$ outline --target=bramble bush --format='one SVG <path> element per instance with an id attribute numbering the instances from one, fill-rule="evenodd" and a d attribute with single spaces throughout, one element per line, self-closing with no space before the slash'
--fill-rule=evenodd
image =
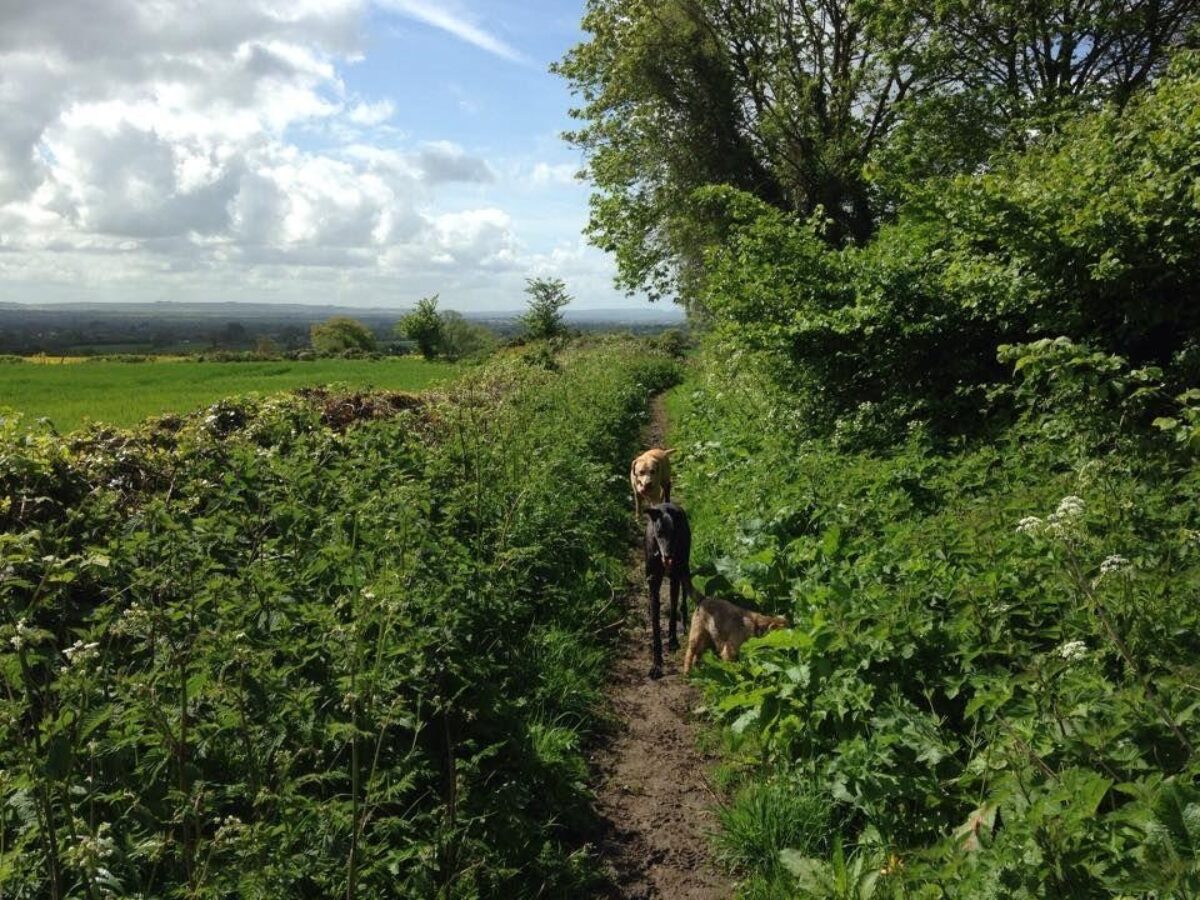
<path id="1" fill-rule="evenodd" d="M 616 615 L 614 596 L 621 590 L 627 513 L 622 471 L 645 415 L 647 395 L 676 378 L 676 363 L 629 341 L 563 350 L 554 372 L 509 359 L 485 367 L 421 402 L 390 403 L 388 416 L 334 417 L 310 396 L 224 401 L 194 416 L 166 418 L 127 432 L 96 428 L 65 438 L 9 415 L 0 422 L 0 888 L 5 897 L 562 896 L 587 892 L 598 875 L 582 844 L 589 824 L 581 743 L 596 725 L 606 649 L 598 636 Z"/>

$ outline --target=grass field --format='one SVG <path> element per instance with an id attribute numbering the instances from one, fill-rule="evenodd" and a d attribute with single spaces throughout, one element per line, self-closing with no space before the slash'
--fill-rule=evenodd
<path id="1" fill-rule="evenodd" d="M 325 384 L 417 391 L 457 373 L 457 366 L 405 357 L 396 359 L 251 362 L 200 362 L 140 363 L 102 362 L 73 365 L 0 365 L 0 408 L 12 408 L 30 417 L 48 417 L 60 431 L 74 430 L 88 421 L 130 426 L 156 414 L 188 412 L 226 397 L 254 392 L 265 394 L 306 386 Z"/>

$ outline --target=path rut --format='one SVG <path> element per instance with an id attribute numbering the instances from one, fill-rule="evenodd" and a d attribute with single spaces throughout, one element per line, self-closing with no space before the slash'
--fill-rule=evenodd
<path id="1" fill-rule="evenodd" d="M 682 651 L 666 654 L 664 678 L 652 682 L 647 676 L 650 663 L 645 579 L 640 549 L 632 554 L 626 596 L 626 622 L 619 641 L 620 650 L 608 691 L 609 702 L 619 724 L 608 742 L 593 754 L 597 808 L 604 826 L 598 847 L 613 882 L 608 897 L 632 900 L 725 900 L 734 894 L 731 882 L 716 871 L 708 857 L 709 835 L 716 827 L 711 808 L 717 802 L 705 777 L 713 759 L 698 751 L 691 710 L 699 703 L 699 695 L 681 675 Z M 663 446 L 666 418 L 661 396 L 653 401 L 651 421 L 644 436 L 646 447 Z"/>

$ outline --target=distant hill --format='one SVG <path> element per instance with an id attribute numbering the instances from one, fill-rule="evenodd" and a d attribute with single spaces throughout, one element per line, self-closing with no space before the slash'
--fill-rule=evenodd
<path id="1" fill-rule="evenodd" d="M 193 352 L 211 348 L 246 349 L 265 339 L 285 349 L 306 346 L 310 326 L 336 315 L 346 315 L 364 322 L 384 341 L 391 339 L 393 326 L 410 308 L 361 308 L 330 305 L 282 304 L 226 302 L 197 303 L 164 301 L 153 303 L 91 303 L 31 304 L 0 302 L 0 353 L 88 354 L 93 353 Z M 573 327 L 583 330 L 614 330 L 655 331 L 684 324 L 683 311 L 672 303 L 633 309 L 566 309 L 564 318 Z M 518 333 L 520 310 L 462 312 L 464 317 L 506 335 Z"/>

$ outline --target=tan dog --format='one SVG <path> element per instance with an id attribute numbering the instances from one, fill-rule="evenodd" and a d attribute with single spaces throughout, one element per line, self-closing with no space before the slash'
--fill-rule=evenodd
<path id="1" fill-rule="evenodd" d="M 761 636 L 769 631 L 789 627 L 787 619 L 780 616 L 770 616 L 744 609 L 724 600 L 706 596 L 698 604 L 692 619 L 683 667 L 685 675 L 708 648 L 713 648 L 725 662 L 735 659 L 742 644 L 751 637 Z"/>
<path id="2" fill-rule="evenodd" d="M 675 450 L 669 449 L 653 448 L 636 457 L 631 464 L 630 480 L 635 502 L 635 516 L 640 520 L 641 502 L 644 500 L 651 505 L 669 501 L 671 485 L 670 468 L 670 456 Z"/>

